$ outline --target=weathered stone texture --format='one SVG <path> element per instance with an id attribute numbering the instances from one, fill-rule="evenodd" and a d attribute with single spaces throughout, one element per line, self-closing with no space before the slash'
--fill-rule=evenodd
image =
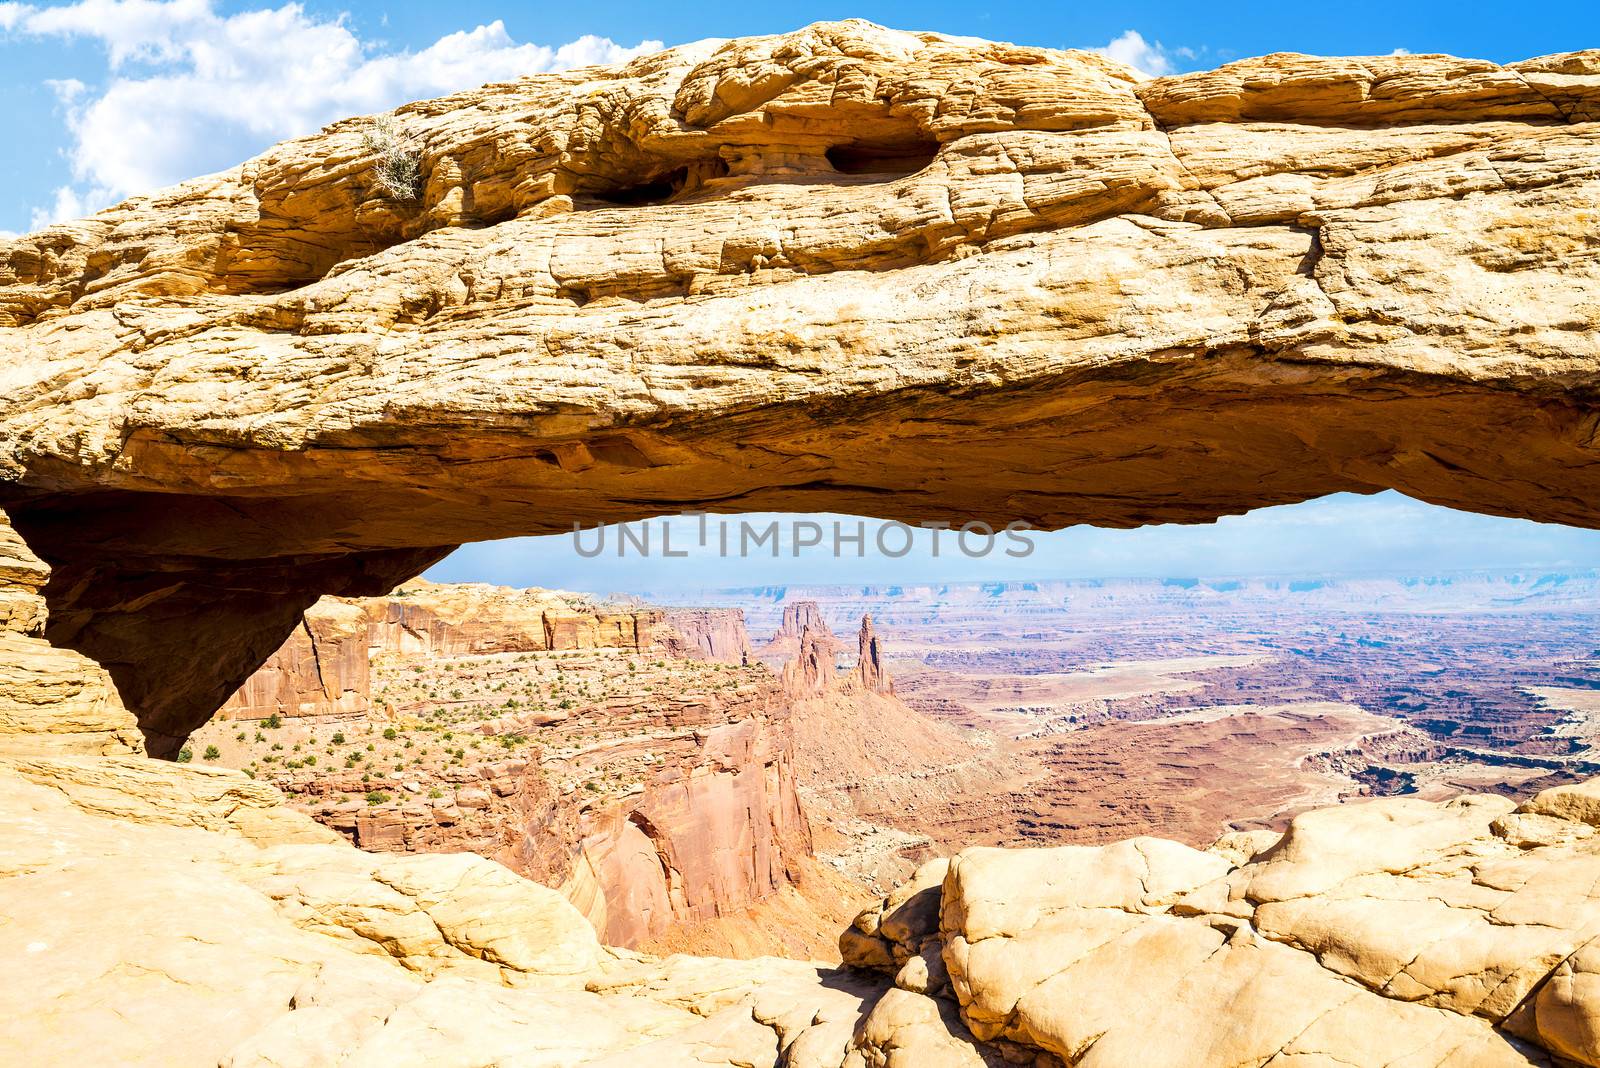
<path id="1" fill-rule="evenodd" d="M 1503 65 L 1433 55 L 1353 59 L 1276 55 L 1150 82 L 1100 56 L 898 32 L 846 21 L 767 38 L 688 45 L 613 68 L 544 75 L 402 107 L 394 121 L 420 148 L 426 190 L 414 204 L 381 195 L 359 119 L 286 143 L 245 165 L 0 245 L 0 505 L 58 576 L 49 592 L 51 637 L 113 667 L 156 752 L 168 752 L 279 644 L 317 593 L 358 593 L 416 570 L 448 544 L 685 509 L 835 511 L 919 519 L 1124 524 L 1195 520 L 1329 493 L 1392 488 L 1435 503 L 1589 526 L 1600 523 L 1596 399 L 1600 161 L 1595 52 Z M 174 683 L 189 618 L 226 640 L 213 666 Z"/>

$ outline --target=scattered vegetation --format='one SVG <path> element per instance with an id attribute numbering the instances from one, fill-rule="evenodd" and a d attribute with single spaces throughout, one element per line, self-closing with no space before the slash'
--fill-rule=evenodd
<path id="1" fill-rule="evenodd" d="M 367 151 L 375 153 L 377 157 L 374 167 L 374 181 L 379 192 L 392 199 L 404 202 L 413 202 L 421 198 L 425 183 L 421 171 L 421 152 L 416 144 L 400 134 L 392 117 L 384 116 L 372 120 L 363 134 L 363 144 Z"/>

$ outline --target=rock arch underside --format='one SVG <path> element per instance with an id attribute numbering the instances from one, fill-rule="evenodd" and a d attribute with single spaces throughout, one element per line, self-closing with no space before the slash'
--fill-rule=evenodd
<path id="1" fill-rule="evenodd" d="M 447 1031 L 406 984 L 479 983 L 463 1003 L 520 1023 L 610 1012 L 588 1053 L 525 1063 L 630 1063 L 642 1042 L 747 1045 L 718 1064 L 1420 1065 L 1600 1064 L 1599 854 L 1584 848 L 1600 806 L 1582 787 L 1516 812 L 1496 799 L 1382 804 L 1365 824 L 1313 813 L 1263 859 L 1147 841 L 1077 852 L 978 850 L 925 874 L 855 926 L 854 958 L 897 979 L 740 962 L 665 967 L 609 955 L 551 902 L 466 858 L 376 859 L 321 839 L 244 778 L 118 757 L 171 754 L 282 641 L 320 594 L 381 594 L 466 542 L 691 509 L 837 511 L 901 519 L 1109 525 L 1192 522 L 1336 492 L 1394 490 L 1444 506 L 1592 528 L 1600 515 L 1600 51 L 1499 64 L 1441 56 L 1267 57 L 1150 81 L 1101 56 L 906 33 L 850 21 L 773 37 L 686 45 L 619 66 L 532 77 L 399 108 L 394 123 L 426 181 L 413 202 L 380 191 L 363 119 L 284 143 L 240 166 L 0 245 L 0 739 L 34 814 L 58 809 L 111 891 L 118 860 L 146 850 L 193 857 L 217 925 L 279 922 L 252 952 L 315 963 L 326 983 L 370 990 L 357 1031 L 410 1056 Z M 251 1036 L 264 1056 L 315 1046 L 327 1022 L 269 1004 Z M 19 872 L 51 852 L 26 821 L 12 823 Z M 1104 979 L 1154 960 L 1166 984 L 1119 992 Z M 343 908 L 366 893 L 395 930 L 356 930 Z M 1204 1030 L 1260 1002 L 1260 1028 L 1226 1040 Z M 1160 1028 L 1120 1024 L 1116 1006 L 1144 1005 Z M 1365 834 L 1390 852 L 1377 861 L 1348 847 Z M 1216 1005 L 1174 994 L 1199 976 Z M 1415 944 L 1442 908 L 1449 933 Z"/>

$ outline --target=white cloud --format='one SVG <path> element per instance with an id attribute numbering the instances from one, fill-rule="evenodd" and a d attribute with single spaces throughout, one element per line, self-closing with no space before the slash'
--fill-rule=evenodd
<path id="1" fill-rule="evenodd" d="M 55 223 L 81 218 L 108 207 L 117 202 L 119 198 L 115 192 L 103 187 L 94 187 L 81 191 L 71 186 L 60 186 L 54 192 L 54 200 L 49 206 L 34 208 L 31 212 L 29 226 L 31 230 L 38 230 Z"/>
<path id="2" fill-rule="evenodd" d="M 44 83 L 55 95 L 60 102 L 69 106 L 89 87 L 83 82 L 75 78 L 65 79 L 46 79 Z"/>
<path id="3" fill-rule="evenodd" d="M 104 47 L 108 71 L 106 83 L 92 88 L 73 78 L 47 82 L 64 106 L 74 185 L 57 190 L 55 204 L 34 211 L 34 226 L 94 210 L 120 198 L 230 166 L 278 140 L 311 132 L 343 116 L 387 110 L 404 102 L 530 74 L 623 60 L 663 47 L 657 40 L 625 48 L 605 38 L 586 36 L 555 48 L 513 41 L 500 21 L 444 36 L 421 50 L 388 51 L 355 35 L 343 17 L 323 18 L 294 3 L 224 15 L 214 11 L 211 0 L 83 0 L 55 8 L 0 2 L 0 30 L 19 37 L 88 39 Z"/>
<path id="4" fill-rule="evenodd" d="M 1181 48 L 1171 52 L 1158 41 L 1153 43 L 1146 41 L 1138 31 L 1129 29 L 1104 46 L 1092 50 L 1129 65 L 1147 75 L 1158 76 L 1174 73 L 1173 57 L 1184 58 L 1194 58 L 1195 54 L 1191 49 Z"/>

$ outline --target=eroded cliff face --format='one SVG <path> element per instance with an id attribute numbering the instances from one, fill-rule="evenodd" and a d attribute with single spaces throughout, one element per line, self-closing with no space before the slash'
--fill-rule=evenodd
<path id="1" fill-rule="evenodd" d="M 323 598 L 306 610 L 300 624 L 290 636 L 218 711 L 218 718 L 252 720 L 280 717 L 359 715 L 370 708 L 369 659 L 371 628 L 367 612 L 359 605 L 333 598 Z"/>
<path id="2" fill-rule="evenodd" d="M 190 753 L 210 752 L 287 792 L 306 812 L 366 850 L 409 853 L 475 852 L 562 892 L 588 917 L 609 944 L 631 947 L 672 938 L 716 920 L 737 917 L 793 887 L 794 877 L 811 855 L 810 830 L 798 800 L 790 698 L 763 668 L 742 671 L 750 645 L 738 611 L 614 606 L 558 591 L 418 581 L 376 599 L 325 598 L 307 612 L 303 624 L 221 710 L 220 720 L 196 736 Z M 792 944 L 786 932 L 759 928 L 733 944 L 705 936 L 700 943 L 730 950 Z M 815 937 L 796 946 L 817 952 Z"/>
<path id="3" fill-rule="evenodd" d="M 667 608 L 665 612 L 667 623 L 683 638 L 687 655 L 714 662 L 738 665 L 752 664 L 755 659 L 741 608 Z"/>
<path id="4" fill-rule="evenodd" d="M 0 245 L 0 475 L 13 525 L 51 569 L 49 634 L 113 671 L 154 752 L 168 754 L 279 645 L 317 595 L 379 593 L 461 540 L 543 532 L 688 508 L 851 512 L 911 519 L 1104 523 L 1193 521 L 1332 492 L 1392 488 L 1438 504 L 1582 525 L 1599 523 L 1595 317 L 1600 61 L 1592 51 L 1501 65 L 1441 56 L 1336 58 L 1278 55 L 1149 82 L 1099 56 L 897 32 L 849 21 L 767 38 L 686 45 L 618 67 L 540 76 L 403 107 L 394 121 L 417 146 L 426 188 L 414 203 L 381 195 L 357 119 L 284 144 L 238 168 Z M 203 669 L 175 670 L 203 632 L 215 654 Z"/>
<path id="5" fill-rule="evenodd" d="M 1092 1068 L 1267 1068 L 1275 1065 L 1487 1068 L 1600 1064 L 1600 983 L 1595 982 L 1600 781 L 1544 792 L 1518 808 L 1500 797 L 1468 796 L 1444 804 L 1391 798 L 1304 812 L 1286 832 L 1232 833 L 1205 850 L 1147 837 L 1105 846 L 1023 850 L 973 849 L 929 863 L 842 934 L 847 969 L 774 959 L 655 958 L 605 948 L 563 897 L 478 856 L 364 854 L 285 806 L 276 790 L 235 773 L 121 757 L 0 758 L 0 827 L 9 846 L 0 865 L 1 950 L 27 969 L 28 981 L 0 985 L 0 1040 L 38 1064 L 198 1065 L 260 1063 L 626 1065 L 648 1063 L 805 1068 L 996 1068 L 1007 1063 Z M 136 1005 L 137 1018 L 105 1008 Z"/>
<path id="6" fill-rule="evenodd" d="M 50 579 L 50 569 L 34 554 L 12 528 L 0 510 L 0 753 L 67 753 L 142 754 L 144 749 L 137 721 L 124 704 L 110 674 L 87 656 L 48 642 L 43 636 L 48 613 L 43 591 Z"/>

